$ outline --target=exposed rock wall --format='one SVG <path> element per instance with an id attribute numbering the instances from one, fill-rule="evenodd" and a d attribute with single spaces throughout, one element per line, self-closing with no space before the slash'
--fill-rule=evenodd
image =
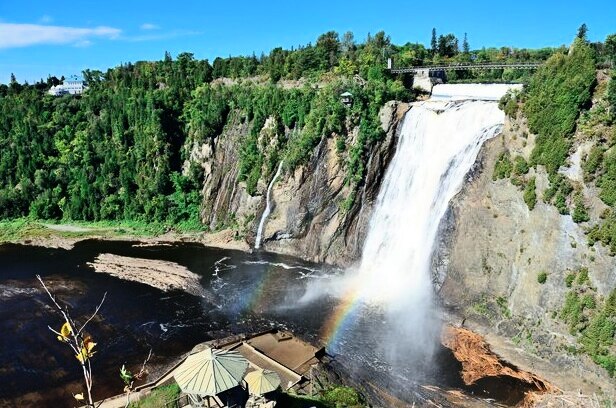
<path id="1" fill-rule="evenodd" d="M 377 197 L 382 178 L 395 149 L 398 133 L 398 126 L 410 106 L 404 103 L 389 102 L 382 109 L 380 114 L 381 124 L 386 134 L 384 139 L 372 145 L 367 154 L 366 177 L 349 209 L 342 211 L 342 204 L 353 192 L 350 186 L 345 183 L 345 166 L 346 154 L 337 152 L 335 137 L 324 137 L 315 149 L 308 164 L 299 167 L 291 174 L 282 174 L 275 184 L 272 193 L 272 211 L 265 224 L 262 247 L 269 251 L 293 255 L 309 260 L 345 266 L 358 260 L 374 202 Z M 204 169 L 202 220 L 213 230 L 232 227 L 235 231 L 237 239 L 245 240 L 253 247 L 257 227 L 266 203 L 266 191 L 269 180 L 260 179 L 255 196 L 249 195 L 243 182 L 238 182 L 240 145 L 242 139 L 250 132 L 250 124 L 234 118 L 219 137 L 209 143 L 193 146 L 189 159 Z M 351 145 L 359 135 L 357 127 L 345 137 L 347 146 Z M 260 137 L 271 137 L 267 121 Z"/>
<path id="2" fill-rule="evenodd" d="M 528 158 L 534 145 L 534 135 L 529 135 L 523 119 L 513 121 L 508 120 L 501 135 L 485 143 L 465 186 L 452 202 L 448 213 L 441 226 L 441 233 L 434 259 L 434 280 L 443 302 L 452 312 L 452 316 L 479 331 L 493 336 L 491 342 L 498 353 L 519 363 L 520 358 L 529 364 L 526 368 L 543 374 L 564 390 L 580 388 L 592 393 L 610 386 L 605 371 L 584 356 L 566 352 L 577 344 L 567 327 L 557 316 L 562 308 L 568 289 L 565 279 L 568 274 L 583 267 L 589 267 L 591 284 L 596 288 L 597 296 L 607 296 L 616 281 L 616 262 L 599 243 L 591 248 L 587 243 L 583 225 L 575 224 L 570 215 L 561 215 L 553 205 L 544 203 L 541 198 L 549 184 L 545 170 L 540 166 L 528 175 L 536 177 L 538 201 L 534 209 L 530 211 L 524 200 L 522 191 L 507 179 L 493 180 L 492 173 L 498 157 L 505 151 Z M 560 171 L 573 181 L 581 181 L 578 152 L 572 158 L 569 168 Z M 537 279 L 540 272 L 547 273 L 547 280 L 542 284 Z M 591 217 L 596 217 L 600 210 L 591 208 Z M 596 192 L 585 190 L 596 199 Z M 588 148 L 581 144 L 579 149 Z"/>
<path id="3" fill-rule="evenodd" d="M 345 174 L 343 156 L 337 153 L 334 139 L 328 138 L 321 141 L 308 165 L 297 169 L 292 175 L 287 175 L 274 186 L 273 193 L 274 208 L 264 230 L 264 246 L 267 250 L 288 254 L 297 255 L 310 260 L 340 265 L 349 265 L 360 258 L 363 243 L 374 204 L 387 166 L 395 149 L 398 133 L 398 125 L 409 108 L 407 104 L 390 102 L 381 110 L 381 124 L 386 133 L 385 138 L 371 148 L 367 154 L 368 159 L 365 183 L 361 187 L 352 207 L 346 212 L 341 209 L 341 205 L 352 192 L 350 187 L 344 183 Z M 357 129 L 346 137 L 349 145 L 357 136 Z"/>
<path id="4" fill-rule="evenodd" d="M 253 197 L 249 195 L 244 184 L 237 182 L 239 171 L 239 160 L 241 139 L 250 133 L 250 123 L 241 121 L 236 115 L 225 128 L 222 134 L 210 143 L 192 146 L 191 161 L 195 162 L 202 166 L 204 171 L 203 202 L 201 215 L 203 222 L 213 230 L 223 229 L 237 223 L 243 227 L 254 222 L 255 215 L 260 203 L 260 196 Z M 261 192 L 264 188 L 259 185 Z"/>

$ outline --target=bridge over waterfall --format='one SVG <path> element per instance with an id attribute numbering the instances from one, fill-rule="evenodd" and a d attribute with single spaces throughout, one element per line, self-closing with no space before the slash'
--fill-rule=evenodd
<path id="1" fill-rule="evenodd" d="M 538 68 L 542 64 L 537 62 L 501 63 L 465 63 L 447 64 L 423 66 L 407 67 L 393 67 L 391 59 L 388 59 L 388 69 L 394 74 L 413 74 L 413 87 L 419 88 L 430 93 L 435 83 L 440 83 L 444 81 L 446 71 L 477 70 L 506 69 L 527 70 L 533 70 Z"/>

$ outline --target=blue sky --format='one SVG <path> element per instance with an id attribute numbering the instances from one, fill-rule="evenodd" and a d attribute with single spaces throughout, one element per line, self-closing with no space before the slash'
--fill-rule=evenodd
<path id="1" fill-rule="evenodd" d="M 48 74 L 60 76 L 78 74 L 85 68 L 106 70 L 123 62 L 161 59 L 167 50 L 174 56 L 183 51 L 195 53 L 195 57 L 213 59 L 217 56 L 259 54 L 278 46 L 289 47 L 316 41 L 318 35 L 329 30 L 354 31 L 356 40 L 361 40 L 369 33 L 385 30 L 396 44 L 411 42 L 429 43 L 432 26 L 440 33 L 453 33 L 460 37 L 467 31 L 471 48 L 486 46 L 542 47 L 569 44 L 582 22 L 588 24 L 590 41 L 603 40 L 607 34 L 616 32 L 616 0 L 578 1 L 543 1 L 539 0 L 408 2 L 314 0 L 308 1 L 188 1 L 134 0 L 80 1 L 0 0 L 0 83 L 7 83 L 12 72 L 20 82 L 46 78 Z"/>

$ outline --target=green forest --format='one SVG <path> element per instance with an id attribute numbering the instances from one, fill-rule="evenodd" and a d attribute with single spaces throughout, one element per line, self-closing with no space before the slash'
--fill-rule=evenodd
<path id="1" fill-rule="evenodd" d="M 319 36 L 316 43 L 292 49 L 275 48 L 267 55 L 217 58 L 212 62 L 195 59 L 192 53 L 183 53 L 174 58 L 167 52 L 161 61 L 128 63 L 105 71 L 85 70 L 82 75 L 89 88 L 82 96 L 49 96 L 46 91 L 61 81 L 54 76 L 33 84 L 20 83 L 13 77 L 8 85 L 0 85 L 0 219 L 28 218 L 50 220 L 131 220 L 160 223 L 179 229 L 203 229 L 199 214 L 203 176 L 200 166 L 187 164 L 190 147 L 197 143 L 211 143 L 233 118 L 248 123 L 251 131 L 242 139 L 239 182 L 245 182 L 248 193 L 255 194 L 258 180 L 270 178 L 280 159 L 288 171 L 307 161 L 321 138 L 347 134 L 354 127 L 360 128 L 359 136 L 353 145 L 347 147 L 343 138 L 336 139 L 338 149 L 345 152 L 346 182 L 357 188 L 363 181 L 367 149 L 383 137 L 378 118 L 378 111 L 387 100 L 412 101 L 417 95 L 409 88 L 411 77 L 393 77 L 386 68 L 388 58 L 393 58 L 397 66 L 470 61 L 543 61 L 555 55 L 565 56 L 567 48 L 531 50 L 510 48 L 471 50 L 466 34 L 461 46 L 453 34 L 439 35 L 433 30 L 431 49 L 419 44 L 394 45 L 384 31 L 369 36 L 361 43 L 356 42 L 352 33 L 340 35 L 332 31 Z M 450 80 L 530 81 L 527 71 L 493 70 L 481 73 L 461 72 Z M 259 145 L 258 134 L 270 116 L 275 122 L 279 139 L 273 148 Z M 586 44 L 595 64 L 603 63 L 605 44 Z M 351 109 L 340 103 L 339 94 L 349 90 L 355 97 Z"/>

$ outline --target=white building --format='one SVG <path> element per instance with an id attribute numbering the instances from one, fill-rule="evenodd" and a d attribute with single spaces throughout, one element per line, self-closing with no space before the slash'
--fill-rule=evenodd
<path id="1" fill-rule="evenodd" d="M 83 80 L 75 79 L 68 79 L 64 80 L 62 84 L 53 86 L 49 89 L 48 94 L 55 96 L 60 96 L 66 94 L 77 95 L 81 95 L 87 88 Z"/>

